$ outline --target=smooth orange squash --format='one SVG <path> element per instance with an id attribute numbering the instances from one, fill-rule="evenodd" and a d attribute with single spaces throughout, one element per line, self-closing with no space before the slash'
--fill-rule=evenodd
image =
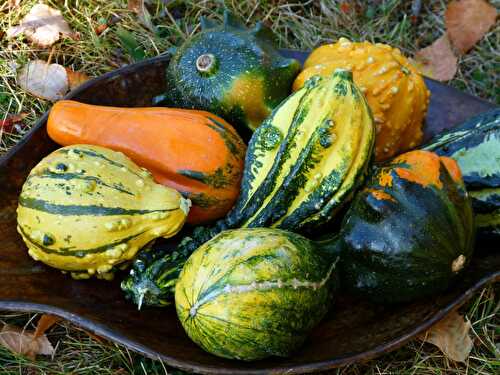
<path id="1" fill-rule="evenodd" d="M 90 105 L 72 101 L 59 101 L 52 107 L 47 124 L 48 135 L 56 142 L 62 145 L 83 144 L 99 145 L 124 153 L 140 166 L 150 171 L 157 182 L 173 188 L 192 200 L 193 206 L 190 211 L 187 222 L 193 224 L 210 222 L 225 215 L 233 205 L 239 193 L 240 183 L 243 170 L 246 146 L 231 125 L 213 114 L 203 111 L 154 107 L 148 108 L 122 108 Z"/>

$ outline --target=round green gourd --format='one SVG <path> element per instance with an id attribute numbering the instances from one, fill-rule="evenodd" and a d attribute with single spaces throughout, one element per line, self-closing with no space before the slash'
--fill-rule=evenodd
<path id="1" fill-rule="evenodd" d="M 366 186 L 356 196 L 344 219 L 338 242 L 334 243 L 341 255 L 342 285 L 346 291 L 367 297 L 377 302 L 388 303 L 406 302 L 445 291 L 472 259 L 474 238 L 474 226 L 471 203 L 457 164 L 454 160 L 425 151 L 413 151 L 401 155 L 376 171 Z"/>
<path id="2" fill-rule="evenodd" d="M 239 19 L 229 12 L 225 11 L 223 25 L 201 18 L 202 31 L 185 41 L 175 52 L 167 69 L 166 76 L 170 86 L 165 96 L 165 103 L 171 106 L 206 110 L 220 116 L 235 126 L 240 134 L 244 136 L 251 134 L 281 101 L 290 94 L 293 81 L 300 69 L 300 64 L 297 60 L 281 57 L 276 49 L 272 32 L 260 22 L 252 29 L 247 29 Z"/>
<path id="3" fill-rule="evenodd" d="M 190 338 L 207 351 L 218 356 L 249 361 L 272 356 L 288 356 L 302 344 L 310 330 L 321 320 L 328 310 L 336 282 L 335 263 L 331 263 L 314 247 L 312 242 L 294 233 L 275 229 L 260 228 L 231 230 L 223 232 L 197 249 L 186 262 L 176 286 L 175 299 L 178 317 Z"/>

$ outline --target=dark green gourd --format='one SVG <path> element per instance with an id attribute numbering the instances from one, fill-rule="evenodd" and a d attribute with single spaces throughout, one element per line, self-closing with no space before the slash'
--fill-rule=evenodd
<path id="1" fill-rule="evenodd" d="M 459 168 L 454 160 L 430 152 L 417 150 L 401 155 L 376 171 L 364 189 L 358 192 L 344 219 L 336 246 L 341 258 L 341 283 L 344 290 L 380 302 L 388 303 L 407 302 L 446 290 L 470 261 L 473 251 L 474 227 L 471 203 L 462 181 Z"/>
<path id="2" fill-rule="evenodd" d="M 222 25 L 205 18 L 201 19 L 201 32 L 190 38 L 177 48 L 167 69 L 167 80 L 169 87 L 165 95 L 165 104 L 176 107 L 200 109 L 206 110 L 222 117 L 234 126 L 242 136 L 250 135 L 281 101 L 290 94 L 293 81 L 300 69 L 300 64 L 297 60 L 283 57 L 277 52 L 273 33 L 259 21 L 252 30 L 247 28 L 242 21 L 228 11 L 225 11 Z"/>
<path id="3" fill-rule="evenodd" d="M 139 265 L 145 269 L 135 270 L 122 284 L 122 290 L 137 303 L 160 305 L 168 303 L 172 300 L 175 281 L 184 262 L 194 250 L 223 230 L 235 228 L 270 227 L 305 233 L 313 232 L 337 215 L 339 211 L 353 196 L 355 191 L 362 183 L 373 154 L 375 131 L 369 108 L 361 92 L 353 83 L 351 73 L 341 69 L 327 79 L 313 79 L 278 106 L 252 136 L 247 150 L 240 195 L 230 214 L 210 228 L 198 227 L 176 247 L 175 251 L 144 267 L 145 261 Z"/>
<path id="4" fill-rule="evenodd" d="M 248 361 L 274 356 L 289 356 L 301 345 L 311 328 L 319 322 L 326 312 L 337 283 L 337 262 L 340 256 L 340 284 L 343 289 L 380 303 L 408 302 L 438 293 L 448 288 L 467 265 L 472 256 L 474 229 L 471 204 L 457 164 L 454 160 L 431 152 L 416 150 L 402 155 L 376 171 L 364 189 L 357 194 L 344 219 L 340 233 L 320 241 L 311 241 L 297 234 L 272 228 L 246 228 L 224 231 L 198 248 L 187 260 L 176 285 L 175 300 L 178 317 L 190 338 L 205 350 L 217 356 Z"/>
<path id="5" fill-rule="evenodd" d="M 402 155 L 385 165 L 376 169 L 365 187 L 357 193 L 343 220 L 340 232 L 327 235 L 322 241 L 315 242 L 318 251 L 330 253 L 331 259 L 340 255 L 341 288 L 352 293 L 361 295 L 378 302 L 387 303 L 407 302 L 443 291 L 449 287 L 468 264 L 472 256 L 475 231 L 470 198 L 465 188 L 458 165 L 453 159 L 422 150 L 417 150 Z M 175 281 L 185 253 L 173 252 L 146 266 L 126 279 L 124 288 L 136 302 L 159 305 L 171 303 Z M 187 237 L 184 244 L 192 242 Z M 177 249 L 186 250 L 181 244 Z"/>
<path id="6" fill-rule="evenodd" d="M 472 118 L 456 128 L 441 134 L 432 139 L 423 149 L 435 152 L 440 155 L 447 156 L 457 161 L 460 167 L 467 190 L 471 196 L 479 237 L 500 237 L 500 109 L 496 109 Z"/>

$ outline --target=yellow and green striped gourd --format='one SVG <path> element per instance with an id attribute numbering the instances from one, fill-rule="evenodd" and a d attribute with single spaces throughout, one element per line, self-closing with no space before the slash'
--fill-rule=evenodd
<path id="1" fill-rule="evenodd" d="M 139 167 L 121 153 L 97 146 L 76 145 L 58 149 L 46 157 L 32 170 L 23 186 L 17 211 L 18 219 L 18 230 L 27 246 L 31 257 L 53 267 L 70 272 L 75 278 L 87 278 L 93 275 L 103 278 L 111 278 L 113 266 L 129 260 L 145 245 L 157 237 L 170 237 L 177 233 L 183 225 L 191 203 L 174 190 L 155 183 L 148 171 Z"/>

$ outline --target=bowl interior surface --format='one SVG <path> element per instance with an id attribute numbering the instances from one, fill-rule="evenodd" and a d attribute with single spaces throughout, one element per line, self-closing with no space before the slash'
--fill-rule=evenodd
<path id="1" fill-rule="evenodd" d="M 312 333 L 302 349 L 290 358 L 276 358 L 250 363 L 221 359 L 204 352 L 187 337 L 178 321 L 174 308 L 146 308 L 138 312 L 135 306 L 124 299 L 118 284 L 124 275 L 118 275 L 116 281 L 76 281 L 31 259 L 27 254 L 26 248 L 16 230 L 16 214 L 17 198 L 24 180 L 33 166 L 58 146 L 48 138 L 45 128 L 45 115 L 34 128 L 6 155 L 0 158 L 0 233 L 3 245 L 0 254 L 0 309 L 47 312 L 58 315 L 96 333 L 153 358 L 160 358 L 170 365 L 190 371 L 225 374 L 282 372 L 299 373 L 321 370 L 375 357 L 400 346 L 462 304 L 478 289 L 487 283 L 500 278 L 500 257 L 493 243 L 484 242 L 478 245 L 475 258 L 459 283 L 442 295 L 409 304 L 386 307 L 343 296 L 339 297 L 330 313 Z M 93 104 L 138 107 L 151 105 L 154 97 L 166 91 L 164 71 L 169 60 L 169 56 L 160 56 L 107 74 L 84 84 L 69 94 L 67 98 Z M 454 126 L 474 115 L 494 108 L 492 104 L 431 80 L 426 80 L 432 94 L 425 130 L 426 139 L 446 128 Z M 293 56 L 303 61 L 307 54 L 294 51 L 283 51 L 284 55 Z"/>

